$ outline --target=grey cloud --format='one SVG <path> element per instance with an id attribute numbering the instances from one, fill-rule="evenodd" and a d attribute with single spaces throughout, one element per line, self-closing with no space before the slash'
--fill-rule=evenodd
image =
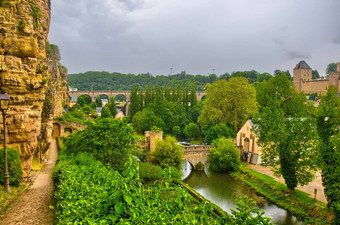
<path id="1" fill-rule="evenodd" d="M 336 38 L 332 41 L 336 44 L 340 44 L 340 36 Z"/>
<path id="2" fill-rule="evenodd" d="M 309 59 L 308 63 L 322 72 L 329 62 L 340 61 L 337 48 L 340 47 L 340 37 L 338 31 L 334 28 L 340 26 L 340 15 L 337 11 L 340 1 L 336 0 L 321 1 L 313 0 L 302 0 L 298 4 L 296 0 L 268 1 L 260 1 L 246 0 L 242 1 L 226 0 L 207 1 L 203 0 L 105 0 L 99 1 L 87 0 L 70 1 L 66 0 L 52 1 L 52 18 L 49 38 L 51 42 L 60 46 L 63 64 L 69 68 L 70 73 L 83 72 L 89 70 L 98 70 L 117 71 L 127 73 L 149 72 L 153 74 L 168 74 L 170 66 L 176 71 L 185 70 L 189 73 L 206 74 L 214 68 L 222 73 L 250 69 L 255 69 L 261 72 L 270 72 L 276 69 L 291 69 L 300 59 Z M 301 4 L 305 7 L 301 13 Z M 328 37 L 337 37 L 331 41 Z"/>
<path id="3" fill-rule="evenodd" d="M 137 9 L 143 6 L 144 2 L 143 0 L 117 0 L 121 3 L 122 3 L 125 8 L 130 11 Z"/>
<path id="4" fill-rule="evenodd" d="M 295 50 L 288 50 L 286 49 L 284 54 L 285 58 L 289 60 L 294 59 L 311 59 L 312 57 L 311 53 L 303 51 Z"/>

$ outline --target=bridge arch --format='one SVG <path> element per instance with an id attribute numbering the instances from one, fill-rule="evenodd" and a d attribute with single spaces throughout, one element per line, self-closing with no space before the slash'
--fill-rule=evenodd
<path id="1" fill-rule="evenodd" d="M 83 97 L 86 103 L 89 104 L 92 102 L 92 99 L 90 95 L 86 94 L 83 94 L 77 97 L 77 99 L 78 101 L 78 98 Z"/>

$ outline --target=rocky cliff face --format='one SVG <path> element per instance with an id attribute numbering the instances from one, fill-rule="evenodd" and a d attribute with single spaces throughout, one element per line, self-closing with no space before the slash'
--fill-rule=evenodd
<path id="1" fill-rule="evenodd" d="M 40 134 L 38 138 L 38 146 L 37 153 L 42 160 L 46 159 L 46 153 L 49 148 L 52 138 L 53 122 L 53 118 L 61 116 L 64 110 L 64 106 L 69 105 L 68 83 L 67 76 L 67 69 L 60 62 L 60 51 L 58 46 L 47 43 L 46 50 L 47 56 L 48 76 L 46 92 L 41 117 L 41 130 Z"/>
<path id="2" fill-rule="evenodd" d="M 31 168 L 32 157 L 37 148 L 39 134 L 41 130 L 42 112 L 47 85 L 49 80 L 48 69 L 46 61 L 46 43 L 50 21 L 50 2 L 46 0 L 0 0 L 0 82 L 1 88 L 9 94 L 11 98 L 10 108 L 7 113 L 8 140 L 9 146 L 15 147 L 20 150 L 24 171 L 24 177 L 29 179 Z M 0 124 L 1 134 L 4 125 Z M 2 145 L 3 140 L 0 140 Z"/>

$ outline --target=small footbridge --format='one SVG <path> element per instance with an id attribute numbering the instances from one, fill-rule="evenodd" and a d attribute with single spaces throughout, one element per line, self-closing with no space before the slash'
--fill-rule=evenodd
<path id="1" fill-rule="evenodd" d="M 184 159 L 187 161 L 196 169 L 196 165 L 200 162 L 204 165 L 204 168 L 207 164 L 208 160 L 211 156 L 210 149 L 211 149 L 217 146 L 209 145 L 196 145 L 194 146 L 182 146 L 184 151 Z"/>

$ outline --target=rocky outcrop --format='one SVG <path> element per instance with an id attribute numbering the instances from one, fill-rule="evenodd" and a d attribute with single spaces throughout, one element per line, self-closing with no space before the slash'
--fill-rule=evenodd
<path id="1" fill-rule="evenodd" d="M 9 94 L 11 98 L 10 108 L 7 113 L 8 140 L 9 146 L 19 148 L 23 165 L 25 179 L 30 177 L 32 157 L 37 148 L 38 142 L 37 140 L 41 131 L 42 112 L 45 95 L 49 79 L 48 68 L 46 61 L 46 43 L 50 21 L 50 3 L 46 0 L 0 0 L 0 82 L 1 88 Z M 0 124 L 1 130 L 4 125 Z M 1 146 L 3 141 L 0 138 Z"/>
<path id="2" fill-rule="evenodd" d="M 41 117 L 41 130 L 40 134 L 38 138 L 38 143 L 37 154 L 42 160 L 46 159 L 46 153 L 52 141 L 53 119 L 62 115 L 65 105 L 69 105 L 68 82 L 67 77 L 67 69 L 60 62 L 60 51 L 58 46 L 47 43 L 46 49 L 47 57 L 48 75 L 46 92 Z"/>

